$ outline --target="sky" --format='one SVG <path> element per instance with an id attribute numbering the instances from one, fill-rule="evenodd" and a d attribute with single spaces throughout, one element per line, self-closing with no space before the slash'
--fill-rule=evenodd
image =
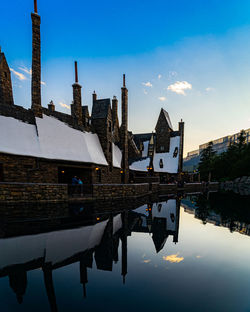
<path id="1" fill-rule="evenodd" d="M 72 84 L 74 80 L 74 61 L 78 60 L 79 72 L 79 81 L 82 86 L 83 105 L 88 105 L 92 110 L 91 93 L 95 90 L 99 98 L 112 98 L 115 94 L 120 101 L 122 74 L 126 73 L 126 83 L 129 93 L 129 129 L 135 133 L 150 132 L 154 130 L 161 107 L 169 112 L 174 129 L 178 129 L 178 123 L 182 118 L 185 123 L 185 153 L 198 148 L 200 144 L 250 127 L 250 1 L 214 0 L 169 0 L 85 1 L 81 0 L 61 1 L 38 0 L 38 12 L 41 17 L 42 64 L 42 103 L 45 107 L 52 99 L 58 111 L 70 113 L 69 106 L 72 101 Z M 12 1 L 0 1 L 0 44 L 11 69 L 15 104 L 29 108 L 31 104 L 30 85 L 31 51 L 31 19 L 30 14 L 33 10 L 33 0 L 14 0 Z"/>

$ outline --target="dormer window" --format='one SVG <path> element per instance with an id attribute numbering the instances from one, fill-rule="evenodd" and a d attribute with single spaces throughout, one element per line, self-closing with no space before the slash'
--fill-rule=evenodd
<path id="1" fill-rule="evenodd" d="M 159 167 L 162 168 L 164 167 L 163 160 L 161 158 L 159 162 Z"/>
<path id="2" fill-rule="evenodd" d="M 173 154 L 173 158 L 176 158 L 178 154 L 178 147 L 176 147 Z"/>

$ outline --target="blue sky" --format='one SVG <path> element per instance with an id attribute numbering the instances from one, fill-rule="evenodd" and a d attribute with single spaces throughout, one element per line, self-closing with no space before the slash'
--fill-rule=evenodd
<path id="1" fill-rule="evenodd" d="M 250 1 L 213 0 L 207 1 L 198 0 L 160 1 L 82 1 L 78 0 L 64 1 L 55 1 L 38 0 L 38 10 L 42 20 L 41 28 L 42 50 L 42 102 L 45 107 L 52 98 L 58 110 L 70 112 L 64 104 L 69 105 L 72 100 L 73 66 L 74 59 L 79 61 L 79 78 L 83 88 L 83 104 L 88 104 L 91 111 L 91 95 L 94 89 L 100 98 L 117 95 L 119 99 L 123 73 L 126 73 L 127 85 L 129 92 L 129 128 L 134 132 L 149 132 L 153 130 L 161 107 L 169 111 L 174 128 L 182 117 L 185 122 L 185 152 L 195 149 L 202 143 L 250 127 Z M 12 79 L 14 90 L 15 104 L 30 108 L 30 76 L 28 72 L 31 66 L 31 21 L 30 14 L 33 9 L 33 0 L 0 1 L 0 43 L 12 70 Z"/>

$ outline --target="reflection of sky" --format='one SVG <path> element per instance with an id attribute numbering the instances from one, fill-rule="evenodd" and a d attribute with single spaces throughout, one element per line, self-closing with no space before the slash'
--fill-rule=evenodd
<path id="1" fill-rule="evenodd" d="M 121 243 L 119 249 L 119 262 L 113 265 L 113 272 L 98 271 L 95 267 L 88 269 L 87 300 L 82 298 L 82 290 L 79 280 L 79 263 L 64 267 L 53 272 L 54 281 L 59 311 L 99 311 L 104 309 L 110 311 L 247 311 L 250 306 L 248 296 L 250 289 L 250 252 L 249 247 L 250 237 L 234 233 L 230 233 L 229 229 L 208 224 L 204 225 L 192 215 L 186 213 L 181 207 L 180 219 L 179 242 L 176 244 L 172 243 L 172 236 L 169 236 L 165 246 L 157 255 L 151 235 L 142 233 L 133 233 L 128 238 L 128 273 L 126 277 L 126 284 L 122 286 L 121 267 Z M 0 279 L 0 293 L 1 311 L 49 311 L 43 283 L 41 269 L 28 273 L 28 288 L 24 297 L 24 303 L 19 306 L 16 302 L 13 292 L 10 288 L 6 278 Z M 12 306 L 7 306 L 10 301 Z"/>

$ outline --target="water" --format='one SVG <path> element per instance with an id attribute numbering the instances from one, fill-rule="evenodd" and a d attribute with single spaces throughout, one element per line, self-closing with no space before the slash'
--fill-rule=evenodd
<path id="1" fill-rule="evenodd" d="M 236 195 L 207 194 L 187 196 L 181 199 L 173 197 L 146 202 L 133 210 L 122 210 L 117 213 L 103 213 L 96 209 L 82 217 L 81 223 L 74 227 L 74 221 L 69 224 L 65 221 L 49 225 L 50 232 L 45 221 L 39 223 L 39 233 L 31 234 L 34 228 L 25 227 L 19 222 L 1 225 L 2 240 L 0 238 L 0 299 L 1 311 L 168 311 L 250 311 L 250 236 L 250 215 L 249 198 Z M 80 214 L 86 208 L 73 208 L 73 214 Z M 22 234 L 18 236 L 18 228 Z"/>

